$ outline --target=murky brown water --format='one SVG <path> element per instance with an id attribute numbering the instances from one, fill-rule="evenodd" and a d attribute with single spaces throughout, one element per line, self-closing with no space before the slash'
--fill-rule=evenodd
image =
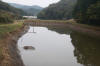
<path id="1" fill-rule="evenodd" d="M 93 38 L 77 33 L 65 28 L 55 27 L 34 27 L 30 26 L 30 28 L 27 33 L 22 36 L 18 41 L 18 47 L 20 51 L 20 54 L 25 65 L 28 66 L 100 66 L 100 50 L 99 52 L 100 48 L 99 49 L 100 45 L 100 41 L 97 40 Z M 22 48 L 25 46 L 32 46 L 36 49 L 34 50 L 26 50 Z"/>

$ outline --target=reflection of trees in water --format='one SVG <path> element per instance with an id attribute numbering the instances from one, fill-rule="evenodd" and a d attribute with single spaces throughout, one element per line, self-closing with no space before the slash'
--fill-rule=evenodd
<path id="1" fill-rule="evenodd" d="M 75 48 L 74 53 L 75 57 L 76 55 L 77 61 L 77 62 L 84 65 L 85 66 L 100 66 L 100 50 L 99 52 L 100 48 L 98 47 L 100 47 L 99 43 L 100 45 L 100 41 L 90 37 L 77 33 L 73 31 L 73 32 L 69 29 L 66 28 L 68 27 L 59 27 L 49 26 L 45 26 L 50 30 L 58 32 L 56 33 L 65 34 L 70 34 L 72 39 L 72 43 Z"/>
<path id="2" fill-rule="evenodd" d="M 97 40 L 84 35 L 80 34 L 73 32 L 75 33 L 71 33 L 72 42 L 75 48 L 74 53 L 74 54 L 77 58 L 77 62 L 83 64 L 85 66 L 100 66 L 100 53 L 99 49 L 100 51 L 100 47 L 99 43 L 100 41 Z"/>
<path id="3" fill-rule="evenodd" d="M 50 30 L 51 30 L 56 32 L 60 34 L 67 34 L 68 35 L 72 32 L 69 28 L 65 27 L 53 27 L 49 26 L 47 27 L 49 31 Z"/>
<path id="4" fill-rule="evenodd" d="M 98 50 L 100 50 L 99 46 L 100 48 L 99 42 L 100 44 L 100 41 L 94 38 L 81 34 L 73 31 L 73 33 L 70 29 L 66 29 L 65 27 L 60 28 L 62 27 L 59 28 L 55 27 L 50 28 L 49 26 L 48 29 L 55 31 L 61 34 L 70 34 L 72 39 L 72 43 L 75 48 L 74 53 L 75 57 L 76 55 L 77 61 L 77 62 L 84 65 L 85 66 L 100 66 L 100 51 Z"/>

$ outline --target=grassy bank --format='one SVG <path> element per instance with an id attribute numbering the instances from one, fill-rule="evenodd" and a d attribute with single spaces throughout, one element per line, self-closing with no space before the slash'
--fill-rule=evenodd
<path id="1" fill-rule="evenodd" d="M 3 37 L 6 37 L 8 33 L 15 31 L 23 26 L 23 23 L 21 22 L 15 22 L 17 23 L 7 24 L 0 24 L 0 63 L 3 58 L 2 53 L 3 49 L 2 51 L 4 44 L 5 46 L 4 40 L 6 42 L 5 38 Z"/>
<path id="2" fill-rule="evenodd" d="M 36 19 L 38 20 L 25 20 L 25 22 L 49 22 L 54 23 L 52 22 L 56 22 L 60 23 L 58 22 L 62 23 L 60 22 L 64 23 L 63 22 L 67 24 L 71 24 L 71 25 L 79 27 L 88 29 L 93 30 L 100 31 L 100 27 L 98 26 L 96 26 L 84 24 L 77 23 L 77 22 L 73 20 L 75 19 L 65 20 L 42 20 Z"/>
<path id="3" fill-rule="evenodd" d="M 6 34 L 10 32 L 14 31 L 19 28 L 22 27 L 23 23 L 22 22 L 16 23 L 18 22 L 11 24 L 0 24 L 0 39 L 2 39 L 5 35 Z"/>
<path id="4" fill-rule="evenodd" d="M 100 31 L 100 26 L 96 26 L 85 24 L 77 23 L 76 21 L 72 20 L 70 20 L 66 21 L 70 24 L 77 26 L 84 27 L 82 28 L 90 29 L 91 31 L 91 29 L 96 31 Z"/>
<path id="5" fill-rule="evenodd" d="M 31 19 L 27 19 L 23 21 L 28 22 L 67 22 L 67 20 L 43 20 L 37 19 L 29 20 Z"/>

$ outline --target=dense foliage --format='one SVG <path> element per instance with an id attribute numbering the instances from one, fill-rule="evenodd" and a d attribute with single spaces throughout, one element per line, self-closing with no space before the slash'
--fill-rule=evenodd
<path id="1" fill-rule="evenodd" d="M 52 4 L 48 7 L 46 8 L 38 14 L 38 18 L 43 19 L 68 19 L 72 18 L 72 14 L 73 8 L 76 2 L 76 0 L 62 0 L 57 3 L 53 4 Z"/>
<path id="2" fill-rule="evenodd" d="M 21 16 L 27 14 L 25 12 L 19 9 L 15 8 L 4 2 L 3 2 L 0 0 L 0 23 L 9 23 L 13 22 L 14 19 L 17 19 Z"/>
<path id="3" fill-rule="evenodd" d="M 13 12 L 11 13 L 21 15 L 26 15 L 26 14 L 23 10 L 16 8 L 15 8 L 4 2 L 0 1 L 0 10 L 4 10 L 9 12 Z"/>
<path id="4" fill-rule="evenodd" d="M 90 24 L 92 21 L 92 24 L 96 24 L 94 25 L 99 24 L 100 26 L 100 1 L 96 2 L 98 3 L 92 5 L 88 8 L 87 15 L 89 22 Z"/>
<path id="5" fill-rule="evenodd" d="M 98 0 L 78 0 L 77 3 L 77 5 L 76 6 L 73 14 L 76 20 L 77 18 L 78 22 L 88 24 L 94 24 L 92 25 L 96 24 L 94 25 L 100 25 L 100 21 L 99 23 L 100 19 L 100 1 Z"/>
<path id="6" fill-rule="evenodd" d="M 9 23 L 13 22 L 13 17 L 13 16 L 15 16 L 10 13 L 5 11 L 0 11 L 0 23 Z"/>

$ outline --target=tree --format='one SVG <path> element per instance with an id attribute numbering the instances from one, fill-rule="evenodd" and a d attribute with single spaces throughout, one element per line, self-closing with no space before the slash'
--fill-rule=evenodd
<path id="1" fill-rule="evenodd" d="M 74 5 L 75 7 L 76 0 L 61 0 L 60 2 L 52 4 L 48 7 L 46 8 L 38 14 L 38 18 L 43 19 L 59 19 L 57 20 L 62 19 L 68 19 L 72 18 L 72 13 Z"/>
<path id="2" fill-rule="evenodd" d="M 100 25 L 100 21 L 99 23 L 100 19 L 100 1 L 96 2 L 98 3 L 92 5 L 88 8 L 87 15 L 90 25 L 91 24 L 99 25 L 98 24 Z"/>
<path id="3" fill-rule="evenodd" d="M 99 8 L 100 9 L 100 7 L 99 7 L 100 5 L 99 4 L 98 5 L 96 5 L 97 4 L 97 2 L 100 2 L 99 0 L 78 0 L 77 3 L 74 9 L 74 11 L 73 11 L 73 16 L 76 20 L 79 20 L 76 22 L 85 23 L 85 24 L 92 24 L 93 22 L 96 22 L 99 21 L 99 16 L 98 15 L 100 15 L 99 11 L 100 12 Z M 97 19 L 94 19 L 94 17 Z M 96 9 L 95 11 L 94 9 Z M 93 14 L 94 13 L 94 15 Z M 97 13 L 95 14 L 95 13 Z M 95 15 L 95 16 L 94 16 Z M 98 19 L 97 18 L 98 18 Z M 92 21 L 92 22 L 91 22 Z M 99 25 L 100 25 L 100 24 Z"/>
<path id="4" fill-rule="evenodd" d="M 8 12 L 4 11 L 0 11 L 0 23 L 12 23 L 14 18 L 13 15 L 14 17 L 14 15 Z"/>

